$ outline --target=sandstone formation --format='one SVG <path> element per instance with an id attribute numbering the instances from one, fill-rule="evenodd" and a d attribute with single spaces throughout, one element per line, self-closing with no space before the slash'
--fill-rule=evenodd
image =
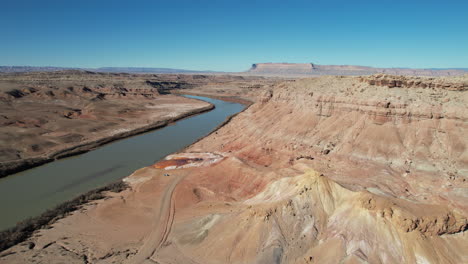
<path id="1" fill-rule="evenodd" d="M 445 90 L 459 91 L 463 91 L 468 90 L 468 82 L 466 77 L 444 79 L 440 78 L 416 77 L 408 77 L 398 76 L 386 75 L 380 74 L 382 75 L 377 75 L 362 77 L 360 79 L 361 82 L 365 82 L 371 85 L 384 86 L 391 88 L 397 87 L 410 88 L 425 88 L 430 89 L 439 88 Z"/>
<path id="2" fill-rule="evenodd" d="M 367 77 L 330 76 L 286 81 L 261 87 L 246 93 L 255 103 L 218 130 L 185 150 L 149 167 L 140 169 L 125 179 L 132 188 L 92 204 L 55 223 L 51 229 L 40 230 L 28 241 L 2 252 L 0 263 L 303 263 L 468 263 L 468 136 L 468 94 L 465 88 L 467 77 L 426 79 L 378 75 Z M 187 90 L 195 94 L 199 88 L 193 87 Z M 205 86 L 203 92 L 210 90 Z"/>
<path id="3" fill-rule="evenodd" d="M 367 75 L 379 73 L 387 74 L 400 75 L 425 76 L 446 76 L 463 75 L 468 73 L 468 69 L 421 69 L 399 68 L 378 68 L 362 66 L 348 65 L 319 65 L 311 63 L 258 63 L 253 65 L 247 72 L 247 74 L 254 75 L 277 76 L 293 76 L 328 75 Z"/>

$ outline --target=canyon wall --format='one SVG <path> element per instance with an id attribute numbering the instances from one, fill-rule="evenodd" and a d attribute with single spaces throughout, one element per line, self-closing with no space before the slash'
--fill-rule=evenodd
<path id="1" fill-rule="evenodd" d="M 179 260 L 209 263 L 225 262 L 234 263 L 465 263 L 468 257 L 463 249 L 468 243 L 466 231 L 468 226 L 468 181 L 467 95 L 465 90 L 452 87 L 463 87 L 467 79 L 409 79 L 393 76 L 373 76 L 369 77 L 325 77 L 285 82 L 263 92 L 256 103 L 210 137 L 197 143 L 187 151 L 222 153 L 226 158 L 215 166 L 192 171 L 182 182 L 174 198 L 176 206 L 175 222 L 165 244 L 153 257 L 164 264 L 176 259 L 173 255 L 180 255 Z M 389 88 L 386 82 L 370 84 L 372 79 L 389 79 L 403 81 L 445 84 Z"/>

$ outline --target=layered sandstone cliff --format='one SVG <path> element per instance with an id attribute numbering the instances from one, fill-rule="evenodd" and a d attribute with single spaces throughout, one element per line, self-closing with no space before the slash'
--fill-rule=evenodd
<path id="1" fill-rule="evenodd" d="M 396 76 L 379 74 L 379 75 L 366 76 L 358 79 L 362 82 L 365 82 L 371 85 L 384 86 L 391 88 L 397 87 L 406 88 L 415 88 L 436 89 L 436 88 L 444 90 L 461 91 L 468 90 L 468 84 L 467 77 L 451 78 L 446 79 L 440 78 L 416 77 L 412 77 Z"/>

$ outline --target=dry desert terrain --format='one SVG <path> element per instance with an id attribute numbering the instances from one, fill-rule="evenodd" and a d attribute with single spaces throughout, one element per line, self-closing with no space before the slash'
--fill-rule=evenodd
<path id="1" fill-rule="evenodd" d="M 347 263 L 468 263 L 468 76 L 450 77 L 405 77 L 379 74 L 359 77 L 329 76 L 289 80 L 223 80 L 215 85 L 206 84 L 187 87 L 182 92 L 194 94 L 229 95 L 253 101 L 250 106 L 209 136 L 153 165 L 136 171 L 123 180 L 130 186 L 121 192 L 108 194 L 108 198 L 89 203 L 46 229 L 37 230 L 28 240 L 2 252 L 0 256 L 0 263 Z M 73 105 L 83 115 L 91 116 L 99 110 Z M 138 107 L 147 107 L 152 102 L 143 97 Z M 181 92 L 180 88 L 168 87 L 166 92 Z M 76 111 L 70 111 L 70 118 L 80 118 Z M 218 85 L 224 81 L 225 87 Z"/>

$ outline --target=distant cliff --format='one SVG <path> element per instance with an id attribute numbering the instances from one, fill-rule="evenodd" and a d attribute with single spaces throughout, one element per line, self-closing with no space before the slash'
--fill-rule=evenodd
<path id="1" fill-rule="evenodd" d="M 257 64 L 253 64 L 249 72 L 260 73 L 286 74 L 312 74 L 314 71 L 314 65 L 310 63 L 259 63 Z"/>
<path id="2" fill-rule="evenodd" d="M 434 76 L 448 76 L 468 74 L 468 69 L 421 69 L 399 68 L 376 68 L 363 66 L 345 65 L 319 65 L 311 63 L 258 63 L 252 65 L 252 67 L 246 72 L 250 74 L 261 75 L 276 75 L 280 76 L 285 75 L 361 75 L 367 75 L 379 73 L 398 75 Z"/>

